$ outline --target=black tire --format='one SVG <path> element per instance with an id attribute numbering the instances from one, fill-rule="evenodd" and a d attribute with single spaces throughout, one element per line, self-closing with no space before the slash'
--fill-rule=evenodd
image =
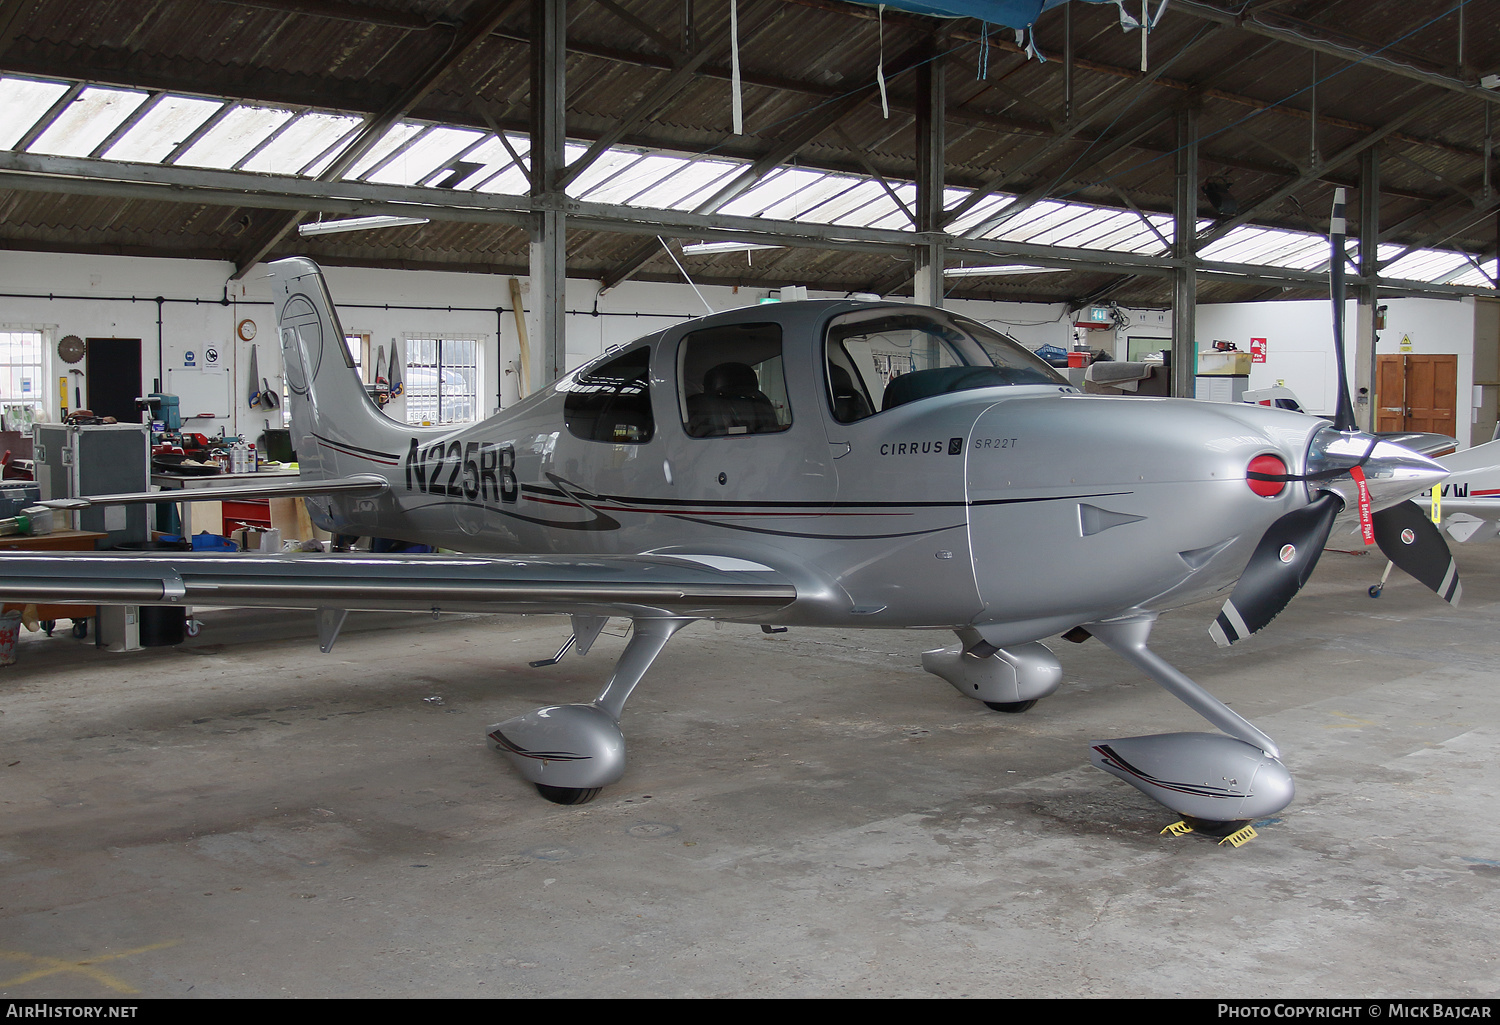
<path id="1" fill-rule="evenodd" d="M 86 638 L 88 633 L 88 624 L 87 620 L 81 620 L 73 623 L 72 630 L 72 634 L 74 638 L 81 639 Z"/>
<path id="2" fill-rule="evenodd" d="M 987 707 L 993 710 L 1010 714 L 1017 714 L 1027 711 L 1035 705 L 1039 699 L 1033 699 L 1025 701 L 1009 702 L 983 702 Z"/>
<path id="3" fill-rule="evenodd" d="M 52 637 L 56 624 L 55 620 L 41 620 L 39 624 L 47 636 Z"/>
<path id="4" fill-rule="evenodd" d="M 1230 835 L 1250 824 L 1250 820 L 1206 820 L 1184 815 L 1184 820 L 1196 832 L 1209 836 L 1222 838 Z"/>
<path id="5" fill-rule="evenodd" d="M 1383 585 L 1377 585 L 1373 585 L 1368 589 L 1368 593 L 1371 598 L 1379 598 L 1383 590 Z"/>
<path id="6" fill-rule="evenodd" d="M 535 787 L 541 796 L 550 802 L 561 805 L 578 805 L 586 803 L 594 799 L 603 788 L 574 788 L 549 785 L 537 783 Z"/>

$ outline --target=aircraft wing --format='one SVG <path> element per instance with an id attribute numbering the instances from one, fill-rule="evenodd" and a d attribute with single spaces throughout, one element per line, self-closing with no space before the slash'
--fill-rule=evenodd
<path id="1" fill-rule="evenodd" d="M 754 620 L 789 605 L 798 595 L 787 577 L 757 562 L 712 556 L 480 556 L 337 553 L 272 555 L 199 553 L 166 556 L 150 553 L 39 554 L 0 552 L 0 598 L 7 602 L 206 606 L 430 612 L 568 613 L 576 615 Z"/>
<path id="2" fill-rule="evenodd" d="M 192 501 L 212 501 L 298 497 L 334 494 L 345 495 L 374 494 L 388 489 L 389 483 L 379 475 L 367 474 L 317 481 L 289 478 L 277 481 L 150 492 L 137 492 L 45 500 L 37 504 L 55 509 L 68 510 L 97 506 Z"/>
<path id="3" fill-rule="evenodd" d="M 1438 460 L 1452 473 L 1449 482 L 1444 487 L 1440 508 L 1445 520 L 1445 527 L 1453 537 L 1461 541 L 1495 536 L 1494 523 L 1500 519 L 1500 441 L 1491 441 Z M 1486 521 L 1493 525 L 1487 530 L 1481 529 Z"/>
<path id="4" fill-rule="evenodd" d="M 1435 458 L 1450 455 L 1457 449 L 1457 440 L 1451 436 L 1427 432 L 1380 432 L 1376 435 L 1383 440 L 1398 444 L 1420 454 Z"/>

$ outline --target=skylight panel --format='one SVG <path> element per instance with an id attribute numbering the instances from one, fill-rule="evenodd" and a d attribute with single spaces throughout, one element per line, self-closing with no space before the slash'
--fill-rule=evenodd
<path id="1" fill-rule="evenodd" d="M 65 83 L 6 77 L 0 79 L 0 149 L 11 149 L 70 87 Z"/>
<path id="2" fill-rule="evenodd" d="M 1144 238 L 1153 241 L 1159 247 L 1160 243 L 1151 232 L 1149 226 L 1133 213 L 1126 213 L 1094 224 L 1088 233 L 1080 235 L 1076 242 L 1079 247 L 1100 250 L 1125 251 Z"/>
<path id="3" fill-rule="evenodd" d="M 176 162 L 181 165 L 216 168 L 230 168 L 240 161 L 283 123 L 293 116 L 289 110 L 264 107 L 242 106 L 233 110 L 188 149 Z"/>
<path id="4" fill-rule="evenodd" d="M 481 171 L 459 183 L 456 188 L 484 193 L 518 195 L 529 191 L 529 176 L 524 166 L 516 162 L 498 137 L 492 137 L 467 159 L 485 165 Z M 529 140 L 518 136 L 507 135 L 506 139 L 514 150 L 524 159 L 529 152 Z"/>
<path id="5" fill-rule="evenodd" d="M 632 204 L 645 207 L 690 210 L 711 194 L 711 190 L 723 184 L 727 179 L 741 170 L 742 166 L 720 160 L 690 160 L 669 178 L 635 197 Z"/>
<path id="6" fill-rule="evenodd" d="M 416 184 L 446 164 L 484 136 L 482 131 L 438 126 L 418 140 L 384 167 L 370 176 L 368 181 L 411 186 Z"/>
<path id="7" fill-rule="evenodd" d="M 224 106 L 224 101 L 166 95 L 102 155 L 105 159 L 151 163 L 160 163 L 197 129 Z"/>
<path id="8" fill-rule="evenodd" d="M 592 201 L 604 203 L 631 204 L 635 197 L 657 186 L 666 177 L 685 166 L 684 158 L 660 155 L 644 155 L 608 181 L 605 186 L 589 194 L 587 198 Z"/>
<path id="9" fill-rule="evenodd" d="M 361 122 L 357 117 L 316 112 L 307 112 L 298 116 L 294 122 L 241 165 L 245 170 L 286 175 L 295 175 L 311 160 Z"/>
<path id="10" fill-rule="evenodd" d="M 909 230 L 912 226 L 911 218 L 882 190 L 881 195 L 875 197 L 861 213 L 861 221 L 857 226 L 897 230 Z M 907 197 L 909 207 L 914 197 L 914 192 L 912 196 Z"/>
<path id="11" fill-rule="evenodd" d="M 1467 270 L 1462 273 L 1449 277 L 1449 283 L 1462 286 L 1473 287 L 1495 288 L 1495 278 L 1500 275 L 1500 263 L 1495 260 L 1491 260 L 1481 264 L 1482 270 L 1465 261 Z"/>
<path id="12" fill-rule="evenodd" d="M 530 186 L 529 172 L 526 168 L 512 160 L 507 152 L 503 158 L 506 163 L 498 174 L 492 173 L 473 187 L 476 191 L 486 194 L 509 195 L 523 195 L 529 192 Z M 507 139 L 521 157 L 526 158 L 529 153 L 529 140 L 518 136 L 507 135 Z M 496 166 L 499 167 L 502 158 L 496 157 Z M 497 139 L 495 145 L 503 150 Z"/>
<path id="13" fill-rule="evenodd" d="M 97 88 L 86 88 L 54 118 L 52 122 L 28 148 L 29 152 L 65 156 L 87 156 L 146 99 L 147 94 L 139 91 Z"/>
<path id="14" fill-rule="evenodd" d="M 1089 224 L 1081 226 L 1069 242 L 1071 246 L 1082 248 L 1104 248 L 1103 240 L 1122 233 L 1128 233 L 1138 230 L 1146 230 L 1137 217 L 1132 213 L 1098 209 L 1099 216 L 1091 220 Z"/>
<path id="15" fill-rule="evenodd" d="M 1319 235 L 1306 235 L 1294 245 L 1284 250 L 1277 259 L 1277 266 L 1298 269 L 1309 270 L 1328 264 L 1328 243 L 1326 237 Z"/>
<path id="16" fill-rule="evenodd" d="M 882 218 L 899 209 L 878 181 L 867 180 L 856 183 L 850 188 L 821 205 L 816 212 L 817 219 L 823 222 L 866 227 L 870 221 Z M 914 201 L 915 186 L 897 184 L 892 188 L 911 206 Z M 907 226 L 911 227 L 911 221 L 903 214 Z"/>
<path id="17" fill-rule="evenodd" d="M 799 187 L 765 208 L 762 215 L 770 219 L 781 220 L 794 220 L 805 218 L 815 221 L 824 221 L 816 212 L 823 203 L 856 184 L 858 180 L 848 176 L 806 171 L 793 171 L 799 180 Z"/>
<path id="18" fill-rule="evenodd" d="M 391 127 L 374 146 L 343 175 L 345 180 L 359 179 L 362 175 L 382 161 L 413 136 L 422 128 L 418 125 L 402 122 Z M 339 154 L 335 153 L 330 157 L 328 163 L 332 162 Z M 309 169 L 309 173 L 316 173 L 316 169 Z"/>
<path id="19" fill-rule="evenodd" d="M 994 232 L 986 233 L 985 238 L 1002 238 L 1015 241 L 1030 241 L 1061 224 L 1074 220 L 1086 209 L 1079 206 L 1051 201 L 1041 201 L 1002 224 Z"/>
<path id="20" fill-rule="evenodd" d="M 1310 269 L 1327 262 L 1327 241 L 1322 235 L 1240 225 L 1199 253 L 1204 259 L 1232 263 L 1240 263 L 1287 268 Z"/>
<path id="21" fill-rule="evenodd" d="M 1098 225 L 1109 217 L 1108 212 L 1095 208 L 1084 207 L 1073 216 L 1065 219 L 1060 219 L 1045 230 L 1039 232 L 1028 240 L 1033 244 L 1044 245 L 1066 245 L 1076 247 L 1082 246 L 1078 240 L 1081 233 L 1091 234 Z"/>
<path id="22" fill-rule="evenodd" d="M 1242 225 L 1235 228 L 1200 251 L 1199 255 L 1207 259 L 1231 262 L 1255 263 L 1261 255 L 1272 253 L 1284 247 L 1289 239 L 1282 233 L 1273 233 L 1247 225 Z"/>
<path id="23" fill-rule="evenodd" d="M 1382 276 L 1421 281 L 1437 281 L 1463 266 L 1470 266 L 1463 256 L 1457 253 L 1432 250 L 1416 250 L 1380 271 Z"/>
<path id="24" fill-rule="evenodd" d="M 1015 196 L 1001 193 L 989 196 L 980 201 L 972 208 L 949 226 L 949 230 L 954 234 L 965 235 L 1007 206 L 1015 201 Z"/>
<path id="25" fill-rule="evenodd" d="M 770 174 L 722 209 L 725 214 L 743 216 L 764 216 L 766 210 L 779 204 L 820 177 L 820 173 L 796 168 L 783 168 L 780 172 Z"/>
<path id="26" fill-rule="evenodd" d="M 1156 233 L 1138 218 L 1133 231 L 1115 239 L 1106 248 L 1114 252 L 1139 253 L 1160 253 L 1163 249 L 1163 239 L 1171 240 L 1173 230 L 1173 220 L 1169 215 L 1147 214 L 1146 218 L 1150 225 L 1156 227 Z"/>
<path id="27" fill-rule="evenodd" d="M 606 202 L 597 197 L 607 193 L 608 187 L 613 183 L 627 193 L 635 190 L 640 186 L 635 182 L 623 186 L 614 180 L 624 171 L 645 158 L 643 153 L 633 150 L 608 150 L 600 155 L 573 180 L 568 183 L 565 191 L 572 197 L 597 202 Z"/>

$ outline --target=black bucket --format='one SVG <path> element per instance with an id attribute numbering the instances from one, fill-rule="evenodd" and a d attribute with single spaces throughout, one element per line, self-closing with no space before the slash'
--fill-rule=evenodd
<path id="1" fill-rule="evenodd" d="M 261 451 L 264 457 L 271 461 L 282 463 L 297 462 L 297 456 L 292 446 L 289 429 L 281 428 L 268 428 L 261 437 L 262 446 Z"/>
<path id="2" fill-rule="evenodd" d="M 187 612 L 184 608 L 176 606 L 144 606 L 139 606 L 138 631 L 141 647 L 170 646 L 182 643 L 185 637 Z M 116 545 L 114 550 L 133 551 L 191 552 L 191 542 L 150 541 L 146 542 L 127 542 Z"/>

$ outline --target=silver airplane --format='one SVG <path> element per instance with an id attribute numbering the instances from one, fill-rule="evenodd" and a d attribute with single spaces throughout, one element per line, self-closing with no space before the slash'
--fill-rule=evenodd
<path id="1" fill-rule="evenodd" d="M 1063 669 L 1043 639 L 1096 637 L 1221 730 L 1096 741 L 1092 762 L 1199 824 L 1237 824 L 1279 811 L 1293 799 L 1293 785 L 1275 742 L 1152 651 L 1148 637 L 1160 613 L 1228 593 L 1211 635 L 1228 645 L 1267 625 L 1304 584 L 1345 506 L 1392 542 L 1384 549 L 1450 601 L 1459 597 L 1453 562 L 1430 520 L 1408 500 L 1446 476 L 1443 467 L 1409 450 L 1307 415 L 1249 405 L 1083 395 L 1024 347 L 982 325 L 942 310 L 889 302 L 809 301 L 740 309 L 673 327 L 609 351 L 491 419 L 461 427 L 413 427 L 387 418 L 368 397 L 354 370 L 322 274 L 313 262 L 295 257 L 270 265 L 301 481 L 292 486 L 205 490 L 201 495 L 299 493 L 322 529 L 436 545 L 468 555 L 89 554 L 0 556 L 0 592 L 9 600 L 207 606 L 268 606 L 315 610 L 322 650 L 329 651 L 349 610 L 563 613 L 573 617 L 569 646 L 586 653 L 610 616 L 631 619 L 632 637 L 594 701 L 543 707 L 490 727 L 487 738 L 545 798 L 567 805 L 587 801 L 626 772 L 622 712 L 629 695 L 674 633 L 699 619 L 781 626 L 951 630 L 957 643 L 924 653 L 923 668 L 999 712 L 1021 712 L 1059 688 Z M 160 500 L 160 494 L 85 498 L 98 503 Z"/>
<path id="2" fill-rule="evenodd" d="M 1452 475 L 1437 488 L 1436 514 L 1446 532 L 1460 542 L 1494 539 L 1500 532 L 1500 437 L 1490 442 L 1438 459 Z M 1431 504 L 1432 496 L 1430 491 L 1422 497 Z"/>
<path id="3" fill-rule="evenodd" d="M 1414 502 L 1429 509 L 1432 520 L 1440 525 L 1442 531 L 1461 543 L 1496 539 L 1500 534 L 1500 428 L 1496 428 L 1496 437 L 1489 442 L 1456 453 L 1438 456 L 1437 461 L 1451 474 L 1445 481 L 1424 492 Z M 1372 598 L 1380 598 L 1395 563 L 1388 563 L 1380 581 L 1367 590 Z"/>

